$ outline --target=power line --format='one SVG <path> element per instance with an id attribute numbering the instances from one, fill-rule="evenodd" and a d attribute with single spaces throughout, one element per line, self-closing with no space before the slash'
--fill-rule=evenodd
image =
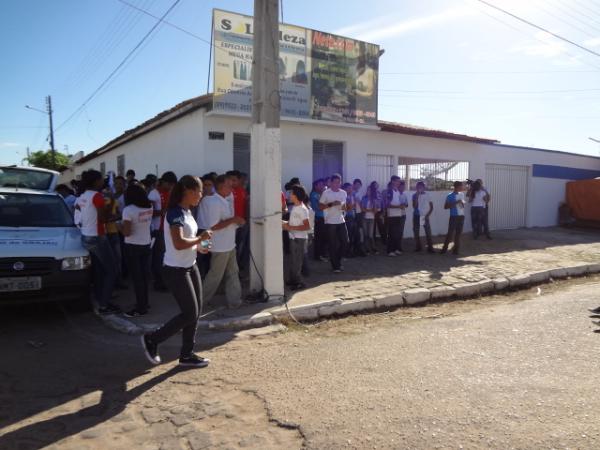
<path id="1" fill-rule="evenodd" d="M 549 3 L 564 14 L 570 17 L 580 23 L 596 31 L 597 33 L 600 29 L 593 25 L 577 17 L 573 14 L 566 8 L 564 8 L 562 4 L 558 1 L 555 3 Z M 576 10 L 573 8 L 570 10 L 584 17 L 589 20 L 591 20 L 589 16 Z M 597 23 L 594 19 L 592 22 Z"/>
<path id="2" fill-rule="evenodd" d="M 536 40 L 545 45 L 549 45 L 549 43 L 536 35 L 531 36 L 530 34 L 523 30 L 511 24 L 492 14 L 491 14 L 480 8 L 477 8 L 478 12 L 485 15 L 494 20 L 515 31 L 528 37 Z M 580 60 L 578 56 L 572 53 L 568 50 L 562 47 L 561 50 L 575 60 L 594 68 L 600 70 L 600 66 L 594 64 L 585 60 Z M 477 2 L 479 0 L 472 0 L 473 2 Z"/>
<path id="3" fill-rule="evenodd" d="M 175 0 L 174 2 L 162 16 L 144 36 L 140 41 L 126 56 L 119 64 L 99 86 L 71 115 L 56 128 L 56 132 L 67 123 L 87 105 L 125 64 L 142 45 L 159 25 L 161 24 L 163 20 L 175 7 L 181 0 Z"/>
<path id="4" fill-rule="evenodd" d="M 573 28 L 586 35 L 593 38 L 595 35 L 577 25 L 575 25 L 561 17 L 546 9 L 540 6 L 536 6 L 539 10 L 545 13 L 556 20 L 563 23 L 568 26 Z M 565 14 L 564 12 L 561 14 L 570 15 L 569 12 Z M 578 21 L 581 22 L 578 18 L 573 18 Z M 590 25 L 584 22 L 584 25 L 588 26 Z M 558 9 L 556 5 L 554 6 Z"/>
<path id="5" fill-rule="evenodd" d="M 591 54 L 595 56 L 600 57 L 600 53 L 594 51 L 586 47 L 557 34 L 545 28 L 535 24 L 508 11 L 504 9 L 490 3 L 484 0 L 475 0 L 501 12 L 514 18 L 528 25 L 546 33 L 551 35 L 556 38 L 577 47 L 582 50 Z"/>
<path id="6" fill-rule="evenodd" d="M 590 8 L 586 4 L 581 2 L 578 0 L 572 0 L 573 2 L 573 3 L 577 4 L 582 8 L 588 11 L 586 14 L 588 14 L 590 13 L 597 16 L 600 17 L 600 13 Z"/>
<path id="7" fill-rule="evenodd" d="M 216 48 L 220 48 L 213 45 L 210 41 L 195 34 L 187 30 L 164 19 L 165 16 L 159 17 L 137 6 L 132 4 L 125 0 L 117 0 L 120 2 L 128 6 L 157 20 L 190 36 L 208 44 Z"/>

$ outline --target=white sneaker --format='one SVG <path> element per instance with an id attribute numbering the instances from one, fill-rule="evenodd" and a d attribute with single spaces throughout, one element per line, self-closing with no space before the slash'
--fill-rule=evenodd
<path id="1" fill-rule="evenodd" d="M 399 250 L 396 250 L 395 253 L 398 257 L 399 256 L 403 254 L 403 252 Z"/>
<path id="2" fill-rule="evenodd" d="M 395 252 L 389 252 L 388 255 L 388 257 L 395 257 L 397 256 Z"/>

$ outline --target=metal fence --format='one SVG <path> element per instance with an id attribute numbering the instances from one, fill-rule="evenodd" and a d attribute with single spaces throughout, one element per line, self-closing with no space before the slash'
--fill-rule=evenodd
<path id="1" fill-rule="evenodd" d="M 447 161 L 443 162 L 431 162 L 411 164 L 399 164 L 398 169 L 398 176 L 407 181 L 407 189 L 414 190 L 418 181 L 424 181 L 428 191 L 441 191 L 452 190 L 454 181 L 464 181 L 468 179 L 469 175 L 469 162 L 463 161 Z"/>

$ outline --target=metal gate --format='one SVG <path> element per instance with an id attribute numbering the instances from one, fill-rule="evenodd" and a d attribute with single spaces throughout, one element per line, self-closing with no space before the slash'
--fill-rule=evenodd
<path id="1" fill-rule="evenodd" d="M 343 176 L 343 143 L 340 142 L 313 140 L 313 180 L 328 177 L 335 173 L 338 173 Z"/>
<path id="2" fill-rule="evenodd" d="M 484 181 L 485 187 L 489 190 L 491 197 L 491 201 L 489 207 L 489 223 L 490 229 L 514 229 L 526 226 L 526 220 L 528 189 L 528 181 L 529 171 L 527 166 L 502 165 L 498 164 L 486 164 L 486 177 Z"/>

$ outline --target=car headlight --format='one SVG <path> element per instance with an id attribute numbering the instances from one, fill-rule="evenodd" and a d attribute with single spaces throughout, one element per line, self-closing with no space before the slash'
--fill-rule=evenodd
<path id="1" fill-rule="evenodd" d="M 71 270 L 83 270 L 91 266 L 90 256 L 79 256 L 77 257 L 70 257 L 62 259 L 61 265 L 61 269 L 66 271 Z"/>

